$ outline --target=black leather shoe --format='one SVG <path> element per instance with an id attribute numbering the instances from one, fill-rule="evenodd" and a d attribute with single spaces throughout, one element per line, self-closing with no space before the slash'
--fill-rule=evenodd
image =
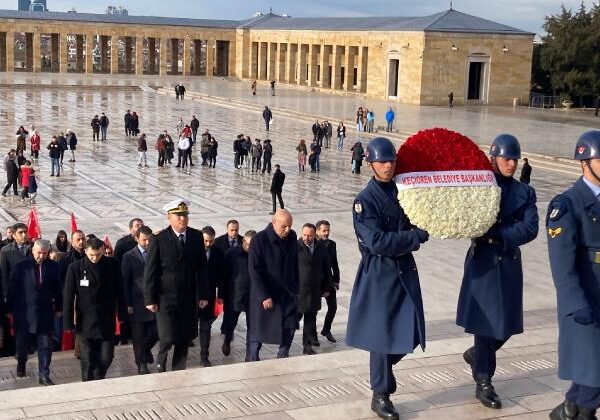
<path id="1" fill-rule="evenodd" d="M 162 373 L 166 371 L 166 370 L 165 366 L 159 365 L 161 364 L 157 364 L 156 367 L 157 373 Z"/>
<path id="2" fill-rule="evenodd" d="M 26 376 L 26 364 L 24 363 L 19 362 L 17 366 L 17 370 L 16 371 L 17 377 L 22 378 Z"/>
<path id="3" fill-rule="evenodd" d="M 336 343 L 337 341 L 333 335 L 332 335 L 330 331 L 328 332 L 321 332 L 321 335 L 325 337 L 330 343 Z"/>
<path id="4" fill-rule="evenodd" d="M 371 410 L 377 414 L 380 418 L 388 420 L 399 420 L 399 415 L 389 398 L 389 394 L 378 394 L 374 393 L 372 399 L 371 406 Z"/>
<path id="5" fill-rule="evenodd" d="M 212 363 L 207 359 L 201 359 L 200 364 L 200 366 L 205 367 L 211 367 L 212 365 Z"/>
<path id="6" fill-rule="evenodd" d="M 231 351 L 230 342 L 226 340 L 226 341 L 223 342 L 222 347 L 222 352 L 225 356 L 229 356 Z"/>
<path id="7" fill-rule="evenodd" d="M 46 386 L 51 386 L 56 384 L 48 377 L 40 377 L 39 380 L 39 384 Z"/>
<path id="8" fill-rule="evenodd" d="M 313 355 L 317 354 L 315 350 L 313 349 L 311 345 L 308 344 L 304 346 L 303 353 L 305 355 Z"/>
<path id="9" fill-rule="evenodd" d="M 551 420 L 574 420 L 577 418 L 578 410 L 577 406 L 573 403 L 568 400 L 566 400 L 552 410 L 549 416 Z"/>
<path id="10" fill-rule="evenodd" d="M 596 410 L 592 410 L 583 408 L 578 406 L 578 416 L 574 419 L 579 420 L 597 420 L 596 414 Z"/>
<path id="11" fill-rule="evenodd" d="M 490 381 L 483 381 L 476 384 L 476 398 L 485 406 L 489 408 L 496 409 L 500 409 L 502 406 L 501 400 L 496 393 L 494 388 Z"/>
<path id="12" fill-rule="evenodd" d="M 148 368 L 146 363 L 142 363 L 138 368 L 138 374 L 141 375 L 149 374 L 150 372 Z"/>
<path id="13" fill-rule="evenodd" d="M 465 362 L 469 365 L 472 365 L 473 362 L 473 358 L 474 348 L 472 347 L 468 349 L 463 353 L 463 358 Z"/>

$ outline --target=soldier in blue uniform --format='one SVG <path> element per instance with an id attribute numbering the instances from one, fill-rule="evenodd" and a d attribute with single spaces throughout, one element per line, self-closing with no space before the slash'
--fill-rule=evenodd
<path id="1" fill-rule="evenodd" d="M 523 278 L 520 246 L 534 240 L 537 236 L 539 219 L 536 203 L 536 194 L 533 188 L 513 178 L 520 156 L 520 146 L 517 139 L 509 134 L 500 134 L 494 141 L 489 152 L 497 183 L 501 190 L 500 210 L 495 224 L 481 237 L 474 239 L 466 255 L 463 278 L 459 297 L 457 313 L 457 325 L 464 327 L 466 333 L 474 334 L 474 346 L 464 352 L 463 357 L 471 367 L 473 377 L 476 383 L 476 398 L 486 407 L 497 409 L 501 408 L 502 404 L 492 385 L 492 380 L 496 367 L 496 353 L 511 336 L 523 332 Z"/>
<path id="2" fill-rule="evenodd" d="M 359 249 L 362 256 L 355 281 L 350 302 L 346 341 L 349 346 L 370 351 L 370 380 L 373 393 L 371 408 L 380 418 L 396 420 L 398 415 L 389 397 L 397 389 L 392 367 L 408 353 L 412 353 L 418 345 L 425 349 L 425 327 L 423 306 L 418 274 L 412 253 L 428 240 L 428 233 L 412 225 L 398 202 L 396 185 L 393 180 L 396 157 L 395 147 L 389 139 L 380 137 L 372 140 L 367 147 L 366 160 L 374 176 L 354 201 L 353 218 Z"/>
<path id="3" fill-rule="evenodd" d="M 581 420 L 596 419 L 595 413 L 600 403 L 600 134 L 597 130 L 584 133 L 577 141 L 574 159 L 581 161 L 582 175 L 571 188 L 555 197 L 549 205 L 546 221 L 547 227 L 549 257 L 554 282 L 557 292 L 557 301 L 559 332 L 558 354 L 559 360 L 559 378 L 573 381 L 564 401 L 549 414 L 552 420 L 576 419 Z"/>

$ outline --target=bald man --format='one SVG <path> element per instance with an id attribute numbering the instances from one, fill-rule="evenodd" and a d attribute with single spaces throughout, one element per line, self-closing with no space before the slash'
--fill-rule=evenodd
<path id="1" fill-rule="evenodd" d="M 262 343 L 275 344 L 280 345 L 277 358 L 288 357 L 297 322 L 297 310 L 298 306 L 297 297 L 299 290 L 299 277 L 297 251 L 297 236 L 292 227 L 293 219 L 288 210 L 280 209 L 273 216 L 272 222 L 263 230 L 257 233 L 252 240 L 249 253 L 250 297 L 248 313 L 249 317 L 250 333 L 247 361 L 260 361 L 259 354 Z"/>

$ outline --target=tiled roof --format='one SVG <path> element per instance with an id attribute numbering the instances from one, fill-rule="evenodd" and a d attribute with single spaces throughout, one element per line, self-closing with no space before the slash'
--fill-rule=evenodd
<path id="1" fill-rule="evenodd" d="M 411 31 L 434 32 L 475 33 L 530 35 L 535 34 L 498 23 L 450 9 L 443 12 L 423 17 L 289 17 L 281 16 L 270 13 L 243 21 L 144 16 L 124 16 L 100 14 L 53 12 L 37 12 L 6 10 L 0 10 L 0 19 L 36 19 L 81 22 L 89 22 L 123 24 L 130 24 L 224 28 L 243 28 L 263 30 L 312 30 L 345 31 Z"/>

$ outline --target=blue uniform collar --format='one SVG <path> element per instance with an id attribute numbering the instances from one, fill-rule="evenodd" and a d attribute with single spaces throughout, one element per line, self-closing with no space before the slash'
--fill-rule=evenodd
<path id="1" fill-rule="evenodd" d="M 582 177 L 583 182 L 587 185 L 596 199 L 599 200 L 600 200 L 600 186 L 597 185 L 593 183 L 586 179 L 587 178 Z"/>

